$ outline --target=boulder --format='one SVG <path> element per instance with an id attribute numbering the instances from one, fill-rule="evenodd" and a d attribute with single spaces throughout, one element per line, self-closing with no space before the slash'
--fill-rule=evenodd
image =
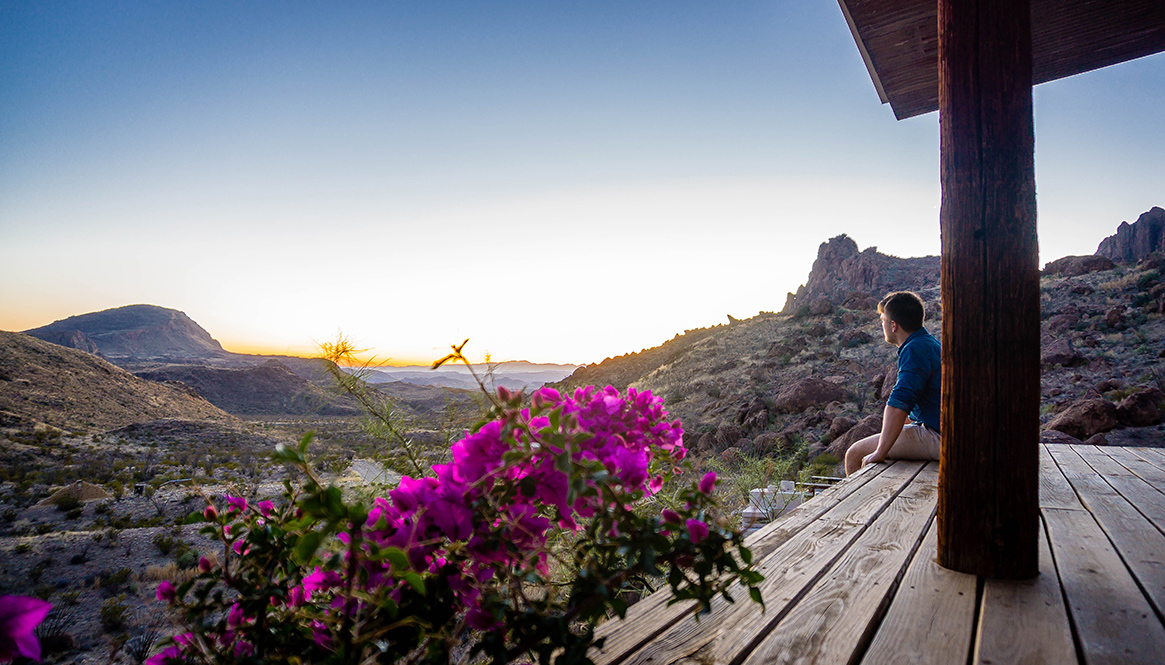
<path id="1" fill-rule="evenodd" d="M 833 310 L 833 304 L 827 296 L 822 295 L 817 297 L 809 306 L 809 314 L 815 316 L 829 315 Z"/>
<path id="2" fill-rule="evenodd" d="M 828 435 L 831 441 L 839 438 L 856 425 L 856 421 L 850 418 L 842 416 L 837 416 L 831 422 Z"/>
<path id="3" fill-rule="evenodd" d="M 1065 367 L 1071 367 L 1086 364 L 1087 360 L 1071 343 L 1067 338 L 1060 338 L 1043 347 L 1041 355 L 1041 364 L 1045 366 L 1059 365 Z"/>
<path id="4" fill-rule="evenodd" d="M 1077 295 L 1086 295 L 1094 292 L 1095 288 L 1088 284 L 1084 283 L 1078 283 L 1071 286 L 1070 293 Z"/>
<path id="5" fill-rule="evenodd" d="M 881 391 L 879 395 L 879 400 L 885 400 L 889 397 L 897 380 L 898 370 L 897 364 L 893 363 L 886 370 L 881 387 Z"/>
<path id="6" fill-rule="evenodd" d="M 721 423 L 717 429 L 714 440 L 714 444 L 717 450 L 722 450 L 726 448 L 734 446 L 744 435 L 743 430 L 737 425 L 730 423 Z"/>
<path id="7" fill-rule="evenodd" d="M 1104 319 L 1107 326 L 1112 329 L 1123 329 L 1125 326 L 1124 306 L 1116 306 L 1107 311 Z"/>
<path id="8" fill-rule="evenodd" d="M 737 418 L 737 422 L 746 430 L 752 430 L 763 429 L 767 426 L 769 418 L 768 408 L 764 401 L 759 397 L 754 399 L 749 403 L 743 404 L 738 411 Z"/>
<path id="9" fill-rule="evenodd" d="M 1097 433 L 1083 442 L 1089 445 L 1104 446 L 1108 445 L 1108 441 L 1103 433 Z"/>
<path id="10" fill-rule="evenodd" d="M 1056 430 L 1045 430 L 1041 431 L 1039 440 L 1041 444 L 1077 444 L 1082 443 L 1080 439 L 1060 431 Z"/>
<path id="11" fill-rule="evenodd" d="M 816 378 L 806 378 L 795 382 L 781 390 L 775 399 L 774 406 L 776 411 L 782 413 L 797 413 L 811 407 L 819 407 L 834 401 L 847 401 L 849 397 L 848 393 L 843 387 L 828 381 Z"/>
<path id="12" fill-rule="evenodd" d="M 1112 260 L 1104 256 L 1087 255 L 1085 256 L 1067 256 L 1048 263 L 1042 271 L 1043 275 L 1079 276 L 1093 272 L 1112 269 L 1116 267 Z"/>
<path id="13" fill-rule="evenodd" d="M 849 330 L 839 335 L 839 342 L 843 348 L 853 348 L 871 342 L 873 339 L 871 335 L 862 330 Z"/>
<path id="14" fill-rule="evenodd" d="M 882 414 L 874 414 L 864 418 L 851 428 L 839 438 L 831 442 L 825 451 L 839 459 L 844 459 L 845 452 L 853 443 L 864 438 L 880 433 L 882 425 Z"/>
<path id="15" fill-rule="evenodd" d="M 1162 415 L 1158 404 L 1165 400 L 1165 393 L 1155 388 L 1142 388 L 1120 401 L 1116 406 L 1116 417 L 1125 426 L 1140 427 L 1155 425 L 1162 421 Z"/>
<path id="16" fill-rule="evenodd" d="M 828 334 L 828 329 L 826 325 L 821 323 L 819 323 L 810 327 L 806 330 L 806 334 L 814 338 L 821 338 Z"/>
<path id="17" fill-rule="evenodd" d="M 789 431 L 775 432 L 768 431 L 757 435 L 752 441 L 752 447 L 754 452 L 758 455 L 773 455 L 791 449 L 794 442 L 794 433 Z"/>
<path id="18" fill-rule="evenodd" d="M 1093 398 L 1076 401 L 1044 427 L 1046 429 L 1057 430 L 1081 440 L 1086 439 L 1097 433 L 1107 431 L 1118 427 L 1120 423 L 1116 415 L 1117 409 L 1115 405 L 1103 398 Z"/>

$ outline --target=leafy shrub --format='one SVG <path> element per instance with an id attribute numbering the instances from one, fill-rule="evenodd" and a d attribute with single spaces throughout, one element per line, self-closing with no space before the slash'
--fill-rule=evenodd
<path id="1" fill-rule="evenodd" d="M 129 567 L 123 567 L 116 571 L 105 570 L 100 573 L 99 578 L 100 587 L 108 591 L 112 594 L 118 594 L 122 589 L 130 583 L 134 572 Z"/>
<path id="2" fill-rule="evenodd" d="M 299 469 L 307 479 L 298 487 L 287 481 L 283 505 L 228 497 L 224 512 L 211 505 L 190 520 L 205 523 L 201 533 L 220 540 L 230 555 L 221 566 L 202 560 L 198 577 L 176 587 L 165 580 L 157 587 L 158 598 L 176 605 L 189 632 L 175 636 L 158 661 L 234 662 L 245 657 L 268 662 L 302 658 L 314 662 L 392 662 L 410 655 L 428 662 L 445 662 L 470 633 L 478 636 L 471 653 L 499 665 L 518 658 L 580 662 L 595 643 L 592 626 L 610 614 L 623 616 L 628 606 L 620 591 L 650 578 L 665 581 L 677 600 L 695 599 L 694 612 L 739 583 L 759 603 L 758 574 L 740 535 L 716 522 L 715 473 L 678 487 L 674 509 L 637 514 L 636 504 L 662 489 L 685 465 L 679 424 L 666 421 L 658 399 L 645 392 L 583 389 L 566 398 L 547 388 L 535 393 L 529 403 L 499 387 L 491 420 L 477 424 L 470 435 L 452 446 L 452 463 L 432 466 L 433 475 L 402 479 L 398 487 L 372 503 L 346 502 L 336 486 L 322 487 L 308 463 L 309 434 L 296 449 L 280 446 L 275 458 Z M 556 534 L 568 534 L 569 547 L 555 549 Z"/>
<path id="3" fill-rule="evenodd" d="M 75 640 L 72 635 L 67 632 L 67 628 L 75 623 L 71 612 L 63 611 L 59 606 L 54 608 L 34 631 L 40 645 L 42 659 L 48 660 L 53 656 L 70 651 L 75 647 Z"/>
<path id="4" fill-rule="evenodd" d="M 100 623 L 103 629 L 107 632 L 121 631 L 125 627 L 129 612 L 129 609 L 124 602 L 125 598 L 124 594 L 118 596 L 109 598 L 103 602 L 100 611 Z"/>
<path id="5" fill-rule="evenodd" d="M 53 500 L 59 512 L 68 512 L 82 506 L 80 499 L 76 496 L 71 494 L 65 494 Z"/>
<path id="6" fill-rule="evenodd" d="M 22 542 L 17 544 L 14 548 L 14 552 L 18 554 L 24 554 L 29 553 L 32 549 L 32 544 L 29 542 Z"/>

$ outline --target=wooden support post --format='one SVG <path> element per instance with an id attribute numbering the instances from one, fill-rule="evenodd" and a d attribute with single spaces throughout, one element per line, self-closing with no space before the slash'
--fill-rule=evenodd
<path id="1" fill-rule="evenodd" d="M 958 571 L 1002 579 L 1030 578 L 1038 574 L 1038 446 L 1040 378 L 1039 287 L 1034 170 L 1031 28 L 1029 0 L 938 0 L 942 203 L 941 216 L 943 329 L 942 450 L 938 506 L 938 564 Z"/>

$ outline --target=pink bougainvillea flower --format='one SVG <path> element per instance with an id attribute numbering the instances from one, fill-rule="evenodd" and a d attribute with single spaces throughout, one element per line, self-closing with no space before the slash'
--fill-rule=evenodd
<path id="1" fill-rule="evenodd" d="M 705 522 L 693 518 L 686 521 L 686 526 L 690 537 L 693 543 L 698 543 L 707 537 L 709 530 Z"/>
<path id="2" fill-rule="evenodd" d="M 40 646 L 34 633 L 35 628 L 43 621 L 51 609 L 51 604 L 36 598 L 21 596 L 0 596 L 0 662 L 5 662 L 20 656 L 39 661 L 41 654 Z"/>
<path id="3" fill-rule="evenodd" d="M 325 649 L 330 649 L 332 640 L 331 636 L 327 629 L 326 625 L 320 621 L 316 620 L 311 623 L 313 635 L 313 639 L 318 646 Z"/>
<path id="4" fill-rule="evenodd" d="M 326 571 L 316 566 L 315 571 L 307 576 L 303 580 L 303 588 L 305 592 L 309 593 L 319 590 L 325 590 L 339 585 L 341 581 L 340 575 L 333 571 Z"/>
<path id="5" fill-rule="evenodd" d="M 246 499 L 242 497 L 235 497 L 227 495 L 226 499 L 230 511 L 246 511 L 248 507 L 248 503 Z"/>
<path id="6" fill-rule="evenodd" d="M 661 511 L 660 518 L 663 523 L 674 524 L 678 524 L 681 520 L 679 514 L 670 509 L 665 509 Z"/>
<path id="7" fill-rule="evenodd" d="M 174 601 L 177 595 L 175 586 L 169 580 L 163 580 L 158 586 L 156 590 L 156 596 L 157 600 L 170 603 Z"/>
<path id="8" fill-rule="evenodd" d="M 273 502 L 269 501 L 261 501 L 256 505 L 262 515 L 265 517 L 269 516 L 275 509 Z"/>
<path id="9" fill-rule="evenodd" d="M 717 475 L 715 471 L 710 471 L 704 475 L 699 484 L 699 489 L 702 494 L 711 494 L 714 489 L 717 479 Z"/>
<path id="10" fill-rule="evenodd" d="M 198 563 L 198 567 L 201 572 L 209 572 L 213 566 L 210 560 L 205 556 L 201 556 Z"/>
<path id="11" fill-rule="evenodd" d="M 234 652 L 235 657 L 240 659 L 252 655 L 254 652 L 254 648 L 252 644 L 243 640 L 239 640 L 235 645 Z"/>
<path id="12" fill-rule="evenodd" d="M 171 645 L 170 647 L 146 660 L 144 665 L 166 665 L 172 662 L 183 662 L 182 654 L 178 645 Z"/>

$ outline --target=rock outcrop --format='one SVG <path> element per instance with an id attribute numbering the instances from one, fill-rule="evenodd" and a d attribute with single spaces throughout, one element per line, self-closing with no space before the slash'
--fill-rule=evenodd
<path id="1" fill-rule="evenodd" d="M 1155 206 L 1143 214 L 1131 225 L 1126 221 L 1120 224 L 1115 234 L 1102 240 L 1095 254 L 1110 259 L 1115 262 L 1132 265 L 1153 252 L 1165 250 L 1165 209 Z"/>
<path id="2" fill-rule="evenodd" d="M 1114 263 L 1109 257 L 1094 255 L 1085 255 L 1081 256 L 1066 256 L 1046 264 L 1042 272 L 1045 276 L 1055 275 L 1070 276 L 1077 276 L 1104 270 L 1109 270 L 1115 267 Z"/>
<path id="3" fill-rule="evenodd" d="M 819 407 L 834 401 L 844 401 L 849 397 L 847 391 L 841 386 L 832 382 L 816 378 L 807 378 L 795 382 L 780 391 L 774 402 L 774 409 L 781 413 L 795 413 L 803 411 L 811 407 Z"/>
<path id="4" fill-rule="evenodd" d="M 782 313 L 791 314 L 805 307 L 808 314 L 823 314 L 832 311 L 833 306 L 848 303 L 868 307 L 872 298 L 875 303 L 889 291 L 910 290 L 918 292 L 938 287 L 940 274 L 940 258 L 936 256 L 905 259 L 882 254 L 872 247 L 860 252 L 855 241 L 843 234 L 821 244 L 808 279 L 795 294 L 790 293 Z"/>

